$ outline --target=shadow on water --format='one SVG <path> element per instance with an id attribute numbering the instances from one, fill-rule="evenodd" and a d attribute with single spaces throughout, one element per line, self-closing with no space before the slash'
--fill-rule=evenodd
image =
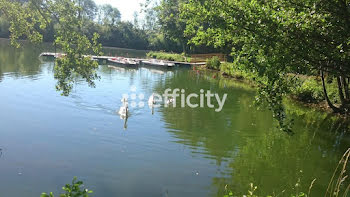
<path id="1" fill-rule="evenodd" d="M 278 129 L 270 111 L 263 109 L 259 110 L 253 105 L 255 92 L 249 85 L 222 78 L 214 79 L 212 74 L 207 75 L 191 71 L 187 73 L 175 73 L 175 75 L 156 85 L 154 92 L 163 92 L 168 88 L 172 89 L 177 88 L 184 89 L 189 93 L 199 93 L 200 89 L 211 90 L 220 95 L 227 93 L 228 97 L 223 110 L 219 113 L 207 108 L 200 108 L 194 109 L 177 107 L 161 108 L 162 117 L 166 123 L 167 129 L 175 139 L 174 142 L 181 144 L 190 149 L 194 157 L 200 156 L 214 160 L 217 168 L 217 175 L 212 178 L 212 196 L 224 196 L 226 185 L 234 191 L 235 195 L 246 195 L 250 182 L 259 187 L 257 194 L 266 195 L 277 194 L 284 190 L 289 195 L 295 192 L 295 185 L 299 178 L 302 185 L 299 191 L 307 191 L 312 179 L 317 179 L 312 191 L 313 196 L 322 196 L 326 189 L 332 173 L 342 155 L 350 146 L 349 122 L 316 110 L 305 108 L 291 102 L 286 102 L 287 115 L 296 120 L 293 129 L 296 135 L 290 136 Z M 196 103 L 195 98 L 192 103 Z"/>
<path id="2" fill-rule="evenodd" d="M 43 57 L 39 58 L 39 55 L 43 52 L 54 52 L 55 50 L 54 46 L 50 43 L 44 43 L 35 45 L 25 41 L 21 41 L 21 48 L 16 48 L 12 47 L 9 40 L 5 39 L 0 39 L 0 82 L 2 82 L 5 74 L 9 75 L 14 78 L 21 78 L 25 77 L 31 79 L 36 80 L 38 75 L 40 75 L 43 62 L 48 63 L 48 62 L 53 64 L 55 58 L 51 58 Z M 111 54 L 120 56 L 133 57 L 145 57 L 147 51 L 127 49 L 115 48 L 103 48 L 104 54 Z M 137 71 L 138 67 L 134 68 L 116 67 L 121 72 L 128 72 L 132 70 Z M 73 77 L 77 84 L 83 81 L 82 79 Z M 53 72 L 53 66 L 50 71 Z"/>
<path id="3" fill-rule="evenodd" d="M 22 77 L 26 77 L 30 78 L 35 79 L 35 76 L 39 74 L 41 67 L 41 62 L 38 57 L 42 51 L 48 50 L 49 48 L 53 48 L 48 44 L 37 45 L 33 46 L 32 44 L 26 42 L 22 42 L 22 47 L 17 49 L 11 46 L 8 40 L 0 39 L 0 81 L 4 78 L 4 73 L 11 73 L 11 76 L 17 78 Z"/>

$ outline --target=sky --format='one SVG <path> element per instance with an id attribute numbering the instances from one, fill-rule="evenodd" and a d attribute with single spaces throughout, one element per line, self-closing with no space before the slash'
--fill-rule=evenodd
<path id="1" fill-rule="evenodd" d="M 118 8 L 121 13 L 121 20 L 124 21 L 128 21 L 132 22 L 134 17 L 133 17 L 135 10 L 140 15 L 139 13 L 141 9 L 140 3 L 144 3 L 146 1 L 144 0 L 95 0 L 95 1 L 97 5 L 108 4 L 112 5 L 114 7 Z"/>

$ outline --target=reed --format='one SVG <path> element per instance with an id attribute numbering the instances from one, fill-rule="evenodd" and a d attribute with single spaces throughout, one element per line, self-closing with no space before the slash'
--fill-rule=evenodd
<path id="1" fill-rule="evenodd" d="M 325 196 L 326 197 L 338 197 L 340 196 L 347 197 L 349 192 L 350 186 L 350 184 L 346 186 L 346 187 L 342 194 L 342 187 L 348 177 L 348 173 L 346 171 L 347 165 L 349 161 L 350 153 L 350 147 L 344 154 L 340 160 L 333 174 L 326 191 Z"/>

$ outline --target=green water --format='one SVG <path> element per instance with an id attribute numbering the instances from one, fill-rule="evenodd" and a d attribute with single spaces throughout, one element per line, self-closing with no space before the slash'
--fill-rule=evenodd
<path id="1" fill-rule="evenodd" d="M 90 88 L 82 81 L 77 82 L 69 97 L 62 97 L 55 89 L 55 80 L 53 76 L 53 62 L 45 61 L 38 58 L 40 52 L 53 50 L 50 45 L 34 46 L 26 45 L 21 49 L 16 50 L 8 46 L 8 41 L 0 41 L 0 146 L 2 153 L 0 160 L 0 197 L 39 197 L 41 192 L 52 191 L 56 193 L 75 176 L 84 181 L 85 185 L 94 191 L 94 196 L 181 196 L 185 197 L 204 196 L 222 196 L 226 184 L 238 195 L 246 194 L 251 182 L 258 186 L 257 193 L 265 195 L 285 191 L 281 196 L 288 196 L 295 191 L 294 187 L 299 178 L 301 183 L 299 190 L 307 191 L 311 180 L 317 179 L 312 190 L 313 196 L 323 196 L 334 169 L 341 156 L 350 145 L 350 137 L 346 124 L 322 113 L 301 107 L 291 103 L 286 106 L 289 116 L 295 118 L 294 135 L 290 136 L 278 130 L 270 112 L 264 108 L 259 110 L 253 105 L 255 91 L 244 84 L 214 77 L 212 73 L 198 73 L 189 68 L 177 68 L 166 70 L 142 67 L 136 69 L 110 68 L 106 65 L 101 65 L 98 72 L 101 78 L 96 84 L 96 88 Z M 130 116 L 126 123 L 116 112 L 120 107 L 123 94 L 144 94 L 147 99 L 153 92 L 161 93 L 168 88 L 180 88 L 190 92 L 199 93 L 200 89 L 210 90 L 221 95 L 227 92 L 228 96 L 222 112 L 216 112 L 210 108 L 168 107 L 155 108 L 153 115 L 147 104 L 143 107 L 130 108 Z M 130 56 L 145 56 L 144 52 L 127 50 Z M 123 54 L 119 49 L 109 53 Z"/>

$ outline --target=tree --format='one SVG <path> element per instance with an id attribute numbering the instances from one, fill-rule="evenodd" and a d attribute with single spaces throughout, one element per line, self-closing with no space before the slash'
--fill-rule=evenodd
<path id="1" fill-rule="evenodd" d="M 80 77 L 84 79 L 90 86 L 94 86 L 94 80 L 98 78 L 96 71 L 98 67 L 98 63 L 92 60 L 91 58 L 83 55 L 93 53 L 100 54 L 101 46 L 97 41 L 100 36 L 96 32 L 90 40 L 82 31 L 83 20 L 82 13 L 82 9 L 79 5 L 79 1 L 69 0 L 30 0 L 24 3 L 7 0 L 0 0 L 0 9 L 10 22 L 11 41 L 17 48 L 21 45 L 16 41 L 20 38 L 26 38 L 33 42 L 40 42 L 44 39 L 41 31 L 46 29 L 54 20 L 57 24 L 57 30 L 54 43 L 64 51 L 65 55 L 56 59 L 55 72 L 55 77 L 57 80 L 56 90 L 62 91 L 62 95 L 68 95 L 72 88 L 75 80 Z"/>
<path id="2" fill-rule="evenodd" d="M 153 32 L 157 32 L 159 29 L 158 22 L 157 9 L 156 9 L 158 5 L 156 4 L 158 3 L 152 0 L 145 0 L 147 1 L 143 4 L 141 4 L 142 10 L 145 16 L 143 21 L 142 26 L 143 29 L 153 33 Z"/>
<path id="3" fill-rule="evenodd" d="M 280 121 L 280 125 L 287 130 L 286 118 L 282 104 L 283 95 L 289 92 L 290 73 L 303 74 L 321 73 L 325 72 L 337 78 L 339 87 L 339 93 L 342 103 L 340 107 L 331 107 L 336 111 L 346 112 L 349 108 L 349 100 L 346 95 L 348 91 L 349 71 L 350 54 L 349 47 L 350 34 L 349 29 L 349 2 L 342 0 L 311 0 L 303 1 L 299 0 L 287 1 L 259 1 L 255 0 L 229 1 L 212 0 L 206 1 L 192 0 L 182 5 L 181 16 L 187 21 L 185 33 L 192 37 L 191 42 L 197 45 L 205 44 L 217 47 L 221 47 L 227 44 L 232 44 L 232 54 L 236 65 L 241 66 L 259 75 L 258 83 L 260 84 L 260 97 L 267 101 L 275 116 Z M 308 73 L 302 73 L 305 69 Z M 328 95 L 325 90 L 325 97 Z"/>
<path id="4" fill-rule="evenodd" d="M 139 20 L 138 17 L 139 19 L 138 12 L 134 11 L 133 16 L 133 24 L 136 28 L 139 27 Z"/>
<path id="5" fill-rule="evenodd" d="M 120 22 L 121 18 L 121 15 L 119 10 L 118 9 L 113 7 L 109 4 L 104 4 L 106 5 L 103 5 L 98 9 L 102 10 L 100 12 L 102 16 L 101 15 L 101 19 L 103 23 L 103 24 L 112 26 L 116 25 L 116 23 Z"/>
<path id="6" fill-rule="evenodd" d="M 173 40 L 181 43 L 183 50 L 183 52 L 186 52 L 188 38 L 184 33 L 186 26 L 186 22 L 180 16 L 180 12 L 179 10 L 182 5 L 185 1 L 183 0 L 162 0 L 160 4 L 156 9 L 158 10 L 158 20 L 161 27 L 162 32 L 168 37 Z"/>
<path id="7" fill-rule="evenodd" d="M 95 19 L 98 8 L 96 4 L 93 0 L 80 0 L 79 3 L 79 5 L 82 9 L 82 13 L 83 17 L 89 20 L 93 20 Z"/>

